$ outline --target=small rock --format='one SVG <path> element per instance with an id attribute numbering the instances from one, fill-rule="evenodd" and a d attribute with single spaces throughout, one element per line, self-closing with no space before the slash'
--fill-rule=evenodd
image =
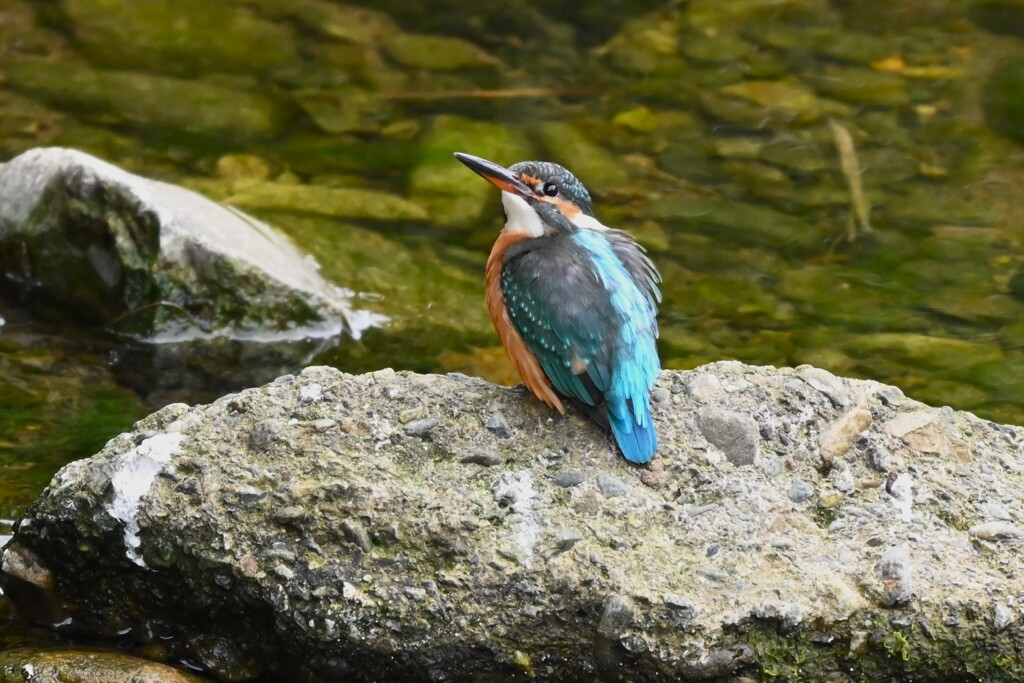
<path id="1" fill-rule="evenodd" d="M 318 383 L 311 383 L 301 387 L 299 393 L 301 402 L 306 404 L 319 402 L 323 399 L 322 386 Z"/>
<path id="2" fill-rule="evenodd" d="M 866 651 L 869 643 L 869 634 L 865 631 L 853 631 L 851 634 L 848 655 L 848 659 L 853 659 Z"/>
<path id="3" fill-rule="evenodd" d="M 734 465 L 741 466 L 753 463 L 758 453 L 759 430 L 756 421 L 748 415 L 713 407 L 705 407 L 699 412 L 697 422 L 699 428 L 707 440 L 722 451 L 727 459 Z"/>
<path id="4" fill-rule="evenodd" d="M 1005 630 L 1015 619 L 1014 614 L 1006 604 L 1000 602 L 995 604 L 993 616 L 993 623 L 997 633 Z"/>
<path id="5" fill-rule="evenodd" d="M 328 419 L 318 419 L 313 421 L 312 424 L 313 429 L 319 432 L 325 432 L 331 429 L 337 425 L 337 421 L 333 419 Z"/>
<path id="6" fill-rule="evenodd" d="M 607 638 L 616 638 L 632 623 L 635 611 L 632 603 L 627 597 L 616 595 L 610 597 L 605 604 L 604 610 L 598 625 L 598 633 Z"/>
<path id="7" fill-rule="evenodd" d="M 500 455 L 490 450 L 481 448 L 474 448 L 466 455 L 460 459 L 460 463 L 473 464 L 489 467 L 500 465 L 503 461 Z"/>
<path id="8" fill-rule="evenodd" d="M 869 465 L 875 470 L 881 472 L 886 472 L 891 471 L 893 462 L 892 454 L 883 446 L 876 444 L 871 446 L 866 453 Z"/>
<path id="9" fill-rule="evenodd" d="M 511 438 L 514 434 L 505 417 L 501 412 L 495 412 L 489 417 L 485 423 L 485 428 L 501 438 Z"/>
<path id="10" fill-rule="evenodd" d="M 835 488 L 840 492 L 848 494 L 854 491 L 855 487 L 855 483 L 853 475 L 851 471 L 847 466 L 841 469 L 835 469 L 830 473 L 830 477 Z"/>
<path id="11" fill-rule="evenodd" d="M 980 506 L 982 513 L 996 520 L 1003 521 L 1011 521 L 1011 517 L 1008 511 L 1000 505 L 993 503 L 985 503 Z"/>
<path id="12" fill-rule="evenodd" d="M 834 457 L 842 456 L 851 448 L 861 433 L 868 428 L 872 421 L 872 416 L 869 411 L 860 407 L 851 409 L 819 436 L 819 446 L 823 455 Z"/>
<path id="13" fill-rule="evenodd" d="M 603 495 L 608 498 L 627 495 L 629 488 L 623 481 L 611 476 L 601 473 L 597 477 L 597 485 Z"/>
<path id="14" fill-rule="evenodd" d="M 1014 524 L 1003 521 L 992 521 L 973 526 L 968 530 L 968 534 L 981 540 L 992 541 L 1017 541 L 1024 540 L 1024 529 Z"/>
<path id="15" fill-rule="evenodd" d="M 279 576 L 284 580 L 289 581 L 294 578 L 295 574 L 290 568 L 283 564 L 278 564 L 273 567 L 273 572 Z"/>
<path id="16" fill-rule="evenodd" d="M 807 482 L 799 478 L 794 478 L 791 484 L 788 495 L 791 501 L 795 503 L 801 503 L 810 499 L 814 494 L 814 488 Z"/>
<path id="17" fill-rule="evenodd" d="M 357 521 L 350 519 L 344 519 L 341 524 L 341 528 L 347 539 L 359 547 L 364 552 L 369 552 L 372 546 L 365 528 Z"/>
<path id="18" fill-rule="evenodd" d="M 567 471 L 559 472 L 553 479 L 553 483 L 557 486 L 564 488 L 570 488 L 581 484 L 585 479 L 584 473 L 574 470 L 569 470 Z"/>
<path id="19" fill-rule="evenodd" d="M 426 417 L 428 411 L 425 405 L 421 405 L 402 411 L 399 415 L 399 422 L 402 424 L 406 424 Z"/>
<path id="20" fill-rule="evenodd" d="M 688 395 L 697 401 L 708 402 L 712 401 L 720 397 L 724 391 L 717 376 L 707 373 L 699 373 L 690 377 L 686 383 L 685 390 Z"/>
<path id="21" fill-rule="evenodd" d="M 905 396 L 902 391 L 897 387 L 889 385 L 882 385 L 877 389 L 876 393 L 883 403 L 891 407 L 900 407 L 905 401 Z"/>
<path id="22" fill-rule="evenodd" d="M 266 491 L 252 486 L 239 486 L 234 490 L 239 502 L 243 505 L 249 505 L 263 499 L 268 495 Z"/>
<path id="23" fill-rule="evenodd" d="M 900 413 L 887 422 L 883 428 L 885 432 L 898 438 L 902 438 L 908 434 L 930 424 L 935 421 L 938 416 L 935 410 L 928 409 L 904 413 Z"/>
<path id="24" fill-rule="evenodd" d="M 850 404 L 851 400 L 845 387 L 840 379 L 826 370 L 810 366 L 802 366 L 795 371 L 798 376 L 814 388 L 827 396 L 835 408 L 843 408 Z"/>
<path id="25" fill-rule="evenodd" d="M 440 423 L 439 419 L 432 417 L 429 417 L 421 419 L 415 420 L 405 425 L 405 432 L 407 435 L 421 438 L 426 438 Z"/>
<path id="26" fill-rule="evenodd" d="M 913 594 L 913 585 L 909 546 L 903 545 L 887 549 L 882 555 L 876 566 L 876 570 L 882 582 L 882 588 L 880 602 L 887 607 L 891 607 L 906 603 L 910 600 Z"/>
<path id="27" fill-rule="evenodd" d="M 662 387 L 656 387 L 651 393 L 651 400 L 655 403 L 663 403 L 668 401 L 672 394 L 666 389 Z"/>
<path id="28" fill-rule="evenodd" d="M 578 542 L 584 538 L 579 532 L 574 529 L 563 529 L 560 533 L 556 545 L 560 551 L 566 551 L 570 549 Z"/>

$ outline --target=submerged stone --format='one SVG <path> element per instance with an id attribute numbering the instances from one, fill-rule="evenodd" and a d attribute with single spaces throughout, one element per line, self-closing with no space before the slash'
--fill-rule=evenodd
<path id="1" fill-rule="evenodd" d="M 851 104 L 860 105 L 900 106 L 910 103 L 910 98 L 906 82 L 899 75 L 867 68 L 852 67 L 828 66 L 818 72 L 804 74 L 805 80 L 822 94 Z"/>
<path id="2" fill-rule="evenodd" d="M 477 45 L 460 38 L 406 33 L 399 33 L 390 37 L 385 44 L 385 50 L 390 57 L 403 66 L 445 71 L 469 67 L 494 67 L 499 65 L 499 61 Z"/>
<path id="3" fill-rule="evenodd" d="M 110 68 L 190 76 L 217 72 L 262 73 L 299 61 L 294 33 L 287 24 L 271 22 L 261 18 L 246 8 L 204 0 L 148 0 L 140 3 L 133 0 L 63 0 L 60 5 L 77 46 L 93 64 Z"/>
<path id="4" fill-rule="evenodd" d="M 249 209 L 260 209 L 305 212 L 350 219 L 397 220 L 421 221 L 427 219 L 427 213 L 422 207 L 400 196 L 384 192 L 357 188 L 332 187 L 265 181 L 239 183 L 227 196 L 222 198 L 225 203 Z"/>
<path id="5" fill-rule="evenodd" d="M 187 80 L 126 71 L 104 71 L 73 63 L 24 58 L 5 62 L 3 72 L 11 89 L 25 92 L 57 108 L 78 110 L 88 117 L 98 117 L 140 127 L 210 138 L 234 140 L 262 139 L 275 136 L 292 117 L 291 110 L 270 97 L 204 81 Z"/>

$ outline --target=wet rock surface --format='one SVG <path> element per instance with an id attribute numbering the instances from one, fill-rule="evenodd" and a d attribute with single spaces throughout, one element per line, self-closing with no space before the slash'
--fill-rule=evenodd
<path id="1" fill-rule="evenodd" d="M 186 673 L 168 666 L 121 654 L 83 650 L 36 650 L 22 648 L 0 651 L 0 683 L 97 683 L 101 681 L 105 683 L 201 683 L 207 679 Z"/>
<path id="2" fill-rule="evenodd" d="M 755 368 L 732 362 L 661 374 L 654 411 L 663 447 L 649 468 L 633 468 L 614 451 L 608 438 L 579 415 L 557 418 L 523 392 L 459 375 L 439 376 L 382 371 L 353 377 L 321 366 L 193 408 L 176 403 L 140 421 L 92 458 L 67 465 L 21 521 L 3 557 L 3 569 L 26 609 L 41 603 L 89 633 L 167 638 L 180 653 L 233 681 L 271 671 L 316 680 L 437 680 L 479 673 L 520 674 L 565 681 L 613 674 L 633 680 L 695 680 L 899 676 L 919 681 L 1018 680 L 1024 562 L 1018 548 L 1024 516 L 1024 430 L 912 401 L 893 387 L 798 369 Z M 864 428 L 841 449 L 823 450 L 820 438 L 837 424 Z M 486 426 L 499 412 L 512 435 Z M 843 421 L 853 408 L 872 416 Z"/>
<path id="3" fill-rule="evenodd" d="M 218 335 L 234 337 L 263 333 L 297 339 L 309 336 L 328 337 L 359 330 L 344 294 L 317 274 L 317 266 L 271 227 L 224 205 L 219 205 L 180 187 L 134 176 L 86 154 L 62 148 L 42 148 L 25 153 L 0 167 L 0 263 L 6 285 L 44 310 L 142 336 L 171 339 Z"/>

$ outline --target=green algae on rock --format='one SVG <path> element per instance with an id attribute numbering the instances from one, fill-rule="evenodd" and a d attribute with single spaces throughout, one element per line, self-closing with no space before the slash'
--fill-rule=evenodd
<path id="1" fill-rule="evenodd" d="M 87 115 L 117 120 L 125 125 L 152 127 L 160 130 L 207 138 L 246 140 L 269 138 L 277 135 L 293 116 L 293 111 L 276 100 L 267 96 L 204 81 L 189 80 L 125 71 L 105 71 L 74 63 L 22 58 L 4 61 L 3 70 L 10 88 L 29 94 L 58 109 L 76 109 Z"/>
<path id="2" fill-rule="evenodd" d="M 424 208 L 413 202 L 390 193 L 359 188 L 331 187 L 267 181 L 245 181 L 233 184 L 230 192 L 220 199 L 228 204 L 248 209 L 306 212 L 342 218 L 399 221 L 423 221 L 429 216 Z"/>
<path id="3" fill-rule="evenodd" d="M 92 64 L 113 69 L 140 71 L 186 76 L 223 72 L 264 73 L 299 60 L 294 33 L 287 25 L 264 20 L 245 8 L 203 0 L 149 0 L 139 3 L 129 0 L 62 0 L 60 6 L 76 44 Z"/>

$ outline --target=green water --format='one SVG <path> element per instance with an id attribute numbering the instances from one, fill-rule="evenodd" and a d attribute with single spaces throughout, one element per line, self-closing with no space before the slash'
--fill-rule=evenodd
<path id="1" fill-rule="evenodd" d="M 914 398 L 1024 425 L 1024 28 L 1024 5 L 999 1 L 697 0 L 682 3 L 618 2 L 565 10 L 523 0 L 465 9 L 465 3 L 384 1 L 359 7 L 320 0 L 189 0 L 139 3 L 134 0 L 5 0 L 0 11 L 0 160 L 45 144 L 76 147 L 143 175 L 176 182 L 250 211 L 279 227 L 318 259 L 327 278 L 362 295 L 358 305 L 390 316 L 391 325 L 299 357 L 357 372 L 388 366 L 419 371 L 458 371 L 513 382 L 482 303 L 482 264 L 502 221 L 497 193 L 450 157 L 458 150 L 506 163 L 539 157 L 564 163 L 591 189 L 602 222 L 635 232 L 665 275 L 660 351 L 666 368 L 688 368 L 721 358 L 776 365 L 813 364 L 843 374 L 897 384 Z M 151 349 L 95 330 L 37 322 L 7 298 L 0 330 L 0 518 L 17 518 L 61 464 L 90 454 L 141 415 L 172 400 L 198 401 L 296 369 L 286 354 L 267 364 L 238 361 L 245 353 L 212 354 L 181 378 L 161 369 Z M 381 191 L 385 198 L 338 201 L 338 188 Z"/>

